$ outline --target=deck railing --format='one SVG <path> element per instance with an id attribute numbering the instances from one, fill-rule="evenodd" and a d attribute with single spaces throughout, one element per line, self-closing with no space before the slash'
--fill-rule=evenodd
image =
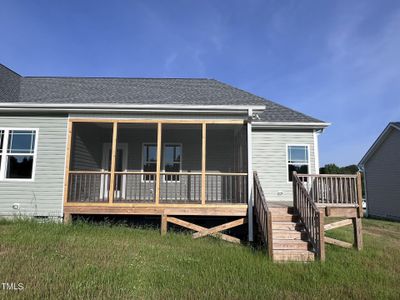
<path id="1" fill-rule="evenodd" d="M 68 188 L 68 202 L 108 202 L 108 196 L 110 177 L 110 172 L 96 171 L 72 171 L 69 173 Z"/>
<path id="2" fill-rule="evenodd" d="M 115 172 L 114 189 L 112 203 L 155 203 L 157 188 L 159 188 L 159 203 L 164 204 L 202 204 L 202 174 L 199 172 L 160 172 L 160 182 L 158 186 L 156 172 L 126 171 L 128 172 Z M 69 173 L 67 202 L 93 202 L 98 203 L 109 202 L 110 196 L 110 185 L 111 173 L 107 171 L 70 171 Z M 247 173 L 206 173 L 204 178 L 205 186 L 205 203 L 210 204 L 247 204 Z"/>
<path id="3" fill-rule="evenodd" d="M 113 202 L 118 203 L 151 203 L 155 201 L 155 193 L 156 189 L 155 180 L 156 172 L 116 172 L 115 175 L 114 193 L 114 197 Z"/>
<path id="4" fill-rule="evenodd" d="M 257 172 L 255 172 L 253 177 L 254 181 L 253 187 L 254 185 L 254 212 L 261 232 L 262 240 L 267 249 L 269 257 L 272 259 L 273 251 L 273 247 L 272 249 L 273 244 L 272 235 L 272 215 L 269 209 L 258 177 Z"/>
<path id="5" fill-rule="evenodd" d="M 294 206 L 302 221 L 308 234 L 310 241 L 318 257 L 321 261 L 325 260 L 324 216 L 323 212 L 321 212 L 313 200 L 303 183 L 299 176 L 294 172 L 292 177 L 293 183 L 293 188 Z"/>
<path id="6" fill-rule="evenodd" d="M 223 174 L 213 173 L 215 174 L 208 173 L 206 176 L 206 203 L 247 203 L 247 174 L 233 173 L 227 173 Z"/>
<path id="7" fill-rule="evenodd" d="M 355 175 L 322 174 L 297 174 L 298 179 L 302 182 L 305 188 L 315 203 L 321 204 L 340 205 L 353 205 L 356 207 L 361 203 L 360 194 L 358 190 L 359 174 Z"/>
<path id="8" fill-rule="evenodd" d="M 201 204 L 201 187 L 202 189 L 201 173 L 189 172 L 186 173 L 182 172 L 178 173 L 166 172 L 161 172 L 160 175 L 160 203 L 186 203 Z"/>

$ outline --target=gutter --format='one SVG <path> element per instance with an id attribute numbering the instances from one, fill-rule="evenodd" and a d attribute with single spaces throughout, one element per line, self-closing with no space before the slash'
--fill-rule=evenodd
<path id="1" fill-rule="evenodd" d="M 248 110 L 252 109 L 256 111 L 263 111 L 266 107 L 263 105 L 251 105 L 247 106 L 241 105 L 198 105 L 156 104 L 145 104 L 147 105 L 135 104 L 94 103 L 82 104 L 42 104 L 17 102 L 15 103 L 0 103 L 0 111 L 23 111 L 25 112 L 36 111 L 45 112 L 43 111 L 68 112 L 148 112 L 188 112 L 199 113 L 204 112 L 208 113 L 212 112 L 217 113 L 238 113 L 247 114 Z"/>
<path id="2" fill-rule="evenodd" d="M 321 122 L 260 122 L 254 121 L 253 124 L 253 128 L 256 129 L 282 129 L 280 128 L 289 129 L 297 129 L 301 128 L 314 129 L 323 129 L 331 125 L 331 123 Z"/>

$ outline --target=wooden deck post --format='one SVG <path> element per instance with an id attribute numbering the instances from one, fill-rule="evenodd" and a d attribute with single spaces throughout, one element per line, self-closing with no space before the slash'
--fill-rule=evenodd
<path id="1" fill-rule="evenodd" d="M 201 204 L 204 205 L 206 204 L 206 137 L 207 125 L 204 121 L 202 124 L 202 160 L 201 179 Z"/>
<path id="2" fill-rule="evenodd" d="M 157 152 L 156 171 L 156 189 L 155 204 L 158 205 L 160 201 L 160 182 L 161 178 L 160 174 L 161 168 L 161 163 L 162 143 L 162 123 L 158 121 L 157 126 Z"/>
<path id="3" fill-rule="evenodd" d="M 117 136 L 118 124 L 115 120 L 115 122 L 113 122 L 112 143 L 111 154 L 111 165 L 110 176 L 109 197 L 109 204 L 112 204 L 114 199 L 115 176 L 116 157 L 117 149 Z"/>
<path id="4" fill-rule="evenodd" d="M 168 221 L 167 215 L 163 215 L 165 214 L 161 215 L 161 235 L 166 235 L 167 231 L 167 226 L 168 224 L 167 219 Z"/>
<path id="5" fill-rule="evenodd" d="M 73 123 L 70 121 L 68 121 L 67 128 L 67 145 L 66 149 L 65 168 L 64 188 L 64 204 L 67 203 L 68 199 L 69 187 L 69 179 L 70 159 L 71 154 L 72 138 L 72 133 Z"/>
<path id="6" fill-rule="evenodd" d="M 320 239 L 319 254 L 318 252 L 319 260 L 321 261 L 325 261 L 325 232 L 324 219 L 325 215 L 323 211 L 319 211 L 319 227 Z"/>
<path id="7" fill-rule="evenodd" d="M 362 187 L 361 172 L 357 172 L 357 189 L 358 207 L 358 218 L 362 218 L 363 216 L 362 198 Z"/>
<path id="8" fill-rule="evenodd" d="M 295 181 L 293 177 L 294 177 L 298 174 L 297 173 L 296 171 L 293 171 L 292 176 L 293 176 L 292 179 L 292 185 L 293 201 L 294 207 L 296 210 L 298 206 L 297 199 L 297 186 Z"/>
<path id="9" fill-rule="evenodd" d="M 268 211 L 267 214 L 267 223 L 268 221 L 267 228 L 267 239 L 268 255 L 272 261 L 273 259 L 273 241 L 272 222 L 272 215 L 271 211 Z"/>
<path id="10" fill-rule="evenodd" d="M 361 251 L 363 247 L 362 228 L 362 219 L 360 218 L 353 218 L 352 221 L 353 221 L 354 239 L 354 246 L 357 250 Z"/>
<path id="11" fill-rule="evenodd" d="M 63 218 L 63 223 L 66 224 L 70 224 L 72 220 L 72 215 L 69 213 L 64 213 Z"/>

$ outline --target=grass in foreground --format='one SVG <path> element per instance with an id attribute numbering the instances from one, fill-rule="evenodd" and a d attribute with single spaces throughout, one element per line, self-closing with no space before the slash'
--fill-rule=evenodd
<path id="1" fill-rule="evenodd" d="M 273 263 L 260 251 L 209 238 L 194 240 L 188 235 L 171 233 L 162 238 L 156 229 L 134 229 L 122 226 L 92 225 L 79 223 L 72 225 L 53 224 L 24 221 L 0 221 L 0 282 L 24 283 L 24 291 L 5 291 L 0 284 L 0 298 L 83 298 L 87 299 L 100 298 L 186 298 L 206 299 L 213 298 L 244 299 L 297 298 L 301 299 L 322 298 L 330 299 L 349 298 L 397 298 L 400 293 L 400 223 L 363 219 L 365 248 L 362 252 L 327 245 L 327 258 L 325 263 L 295 263 L 281 264 Z M 351 241 L 352 237 L 351 227 L 330 231 L 329 236 Z"/>

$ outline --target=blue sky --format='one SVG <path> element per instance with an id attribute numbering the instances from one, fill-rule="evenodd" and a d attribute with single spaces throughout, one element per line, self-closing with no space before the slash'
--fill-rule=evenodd
<path id="1" fill-rule="evenodd" d="M 400 1 L 349 1 L 285 1 L 259 1 L 255 0 L 237 1 L 148 1 L 33 1 L 1 0 L 0 15 L 0 62 L 24 75 L 106 76 L 153 77 L 200 77 L 215 78 L 332 123 L 320 138 L 320 153 L 321 165 L 332 162 L 342 165 L 357 163 L 389 121 L 400 121 Z"/>

